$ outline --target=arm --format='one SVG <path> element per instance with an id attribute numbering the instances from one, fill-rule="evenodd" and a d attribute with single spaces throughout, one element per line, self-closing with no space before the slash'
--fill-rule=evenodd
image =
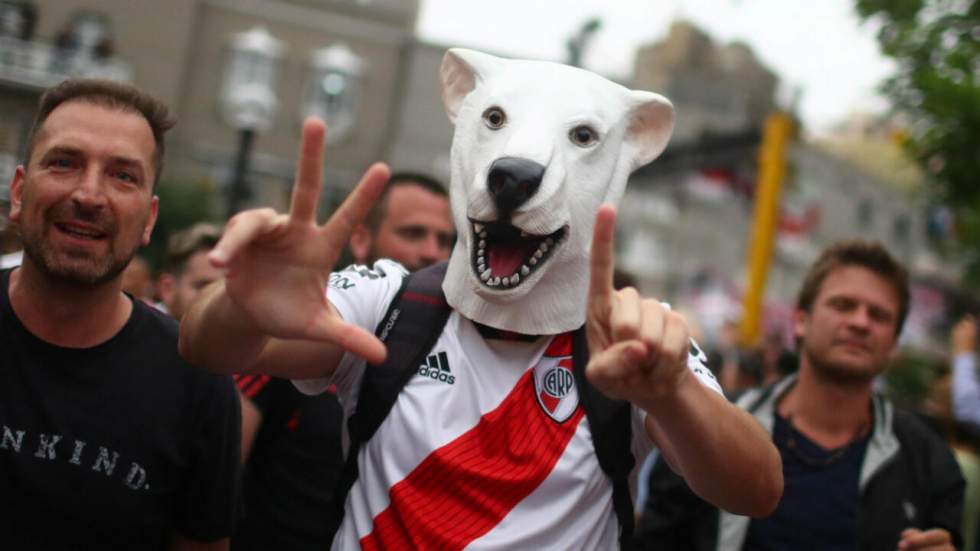
<path id="1" fill-rule="evenodd" d="M 248 398 L 243 395 L 240 395 L 242 414 L 241 455 L 241 464 L 247 464 L 252 447 L 263 421 L 263 417 L 262 413 L 254 403 Z"/>
<path id="2" fill-rule="evenodd" d="M 668 461 L 698 495 L 718 506 L 734 513 L 752 516 L 765 516 L 774 509 L 782 493 L 782 470 L 780 457 L 769 436 L 753 418 L 699 382 L 686 366 L 690 342 L 686 324 L 681 316 L 664 308 L 658 301 L 640 298 L 635 289 L 629 288 L 618 291 L 612 289 L 614 210 L 604 206 L 598 213 L 594 234 L 588 311 L 586 324 L 591 358 L 585 372 L 592 383 L 610 397 L 628 400 L 648 413 L 646 428 Z"/>
<path id="3" fill-rule="evenodd" d="M 980 382 L 977 375 L 976 367 L 976 321 L 971 317 L 966 317 L 955 325 L 952 335 L 953 372 L 952 391 L 953 413 L 956 421 L 967 423 L 976 428 L 980 426 Z"/>
<path id="4" fill-rule="evenodd" d="M 346 350 L 374 363 L 381 363 L 385 354 L 384 346 L 371 332 L 345 322 L 328 302 L 326 291 L 329 274 L 355 226 L 362 221 L 381 192 L 388 177 L 388 169 L 382 165 L 372 166 L 335 214 L 322 226 L 317 225 L 315 217 L 321 184 L 325 127 L 321 121 L 310 119 L 304 125 L 299 164 L 289 214 L 277 214 L 270 209 L 246 211 L 229 220 L 223 237 L 209 256 L 212 265 L 228 269 L 226 278 L 207 289 L 182 320 L 179 343 L 181 354 L 192 363 L 213 371 L 226 373 L 259 371 L 291 378 L 325 377 L 331 374 Z"/>
<path id="5" fill-rule="evenodd" d="M 951 551 L 963 545 L 962 529 L 965 482 L 955 457 L 945 441 L 931 431 L 925 433 L 926 438 L 918 444 L 928 456 L 930 477 L 925 487 L 928 491 L 928 509 L 924 511 L 915 526 L 910 526 L 901 532 L 898 549 L 905 551 L 919 550 L 934 551 Z"/>
<path id="6" fill-rule="evenodd" d="M 174 536 L 171 541 L 171 549 L 225 549 L 221 546 L 233 533 L 237 514 L 240 485 L 240 432 L 241 426 L 240 407 L 237 389 L 230 377 L 199 373 L 201 388 L 195 393 L 193 421 L 184 437 L 188 443 L 182 482 L 173 499 L 173 520 Z"/>
<path id="7" fill-rule="evenodd" d="M 734 513 L 759 517 L 768 515 L 775 507 L 782 493 L 782 471 L 781 460 L 767 433 L 749 414 L 729 402 L 721 395 L 703 385 L 688 373 L 673 393 L 640 405 L 648 413 L 646 429 L 673 469 L 683 477 L 696 494 L 719 507 Z"/>

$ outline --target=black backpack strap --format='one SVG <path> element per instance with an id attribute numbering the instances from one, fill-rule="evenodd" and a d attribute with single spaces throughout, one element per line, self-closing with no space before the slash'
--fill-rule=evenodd
<path id="1" fill-rule="evenodd" d="M 344 469 L 334 493 L 334 524 L 331 528 L 331 535 L 338 529 L 343 516 L 347 496 L 358 476 L 357 459 L 361 445 L 370 439 L 390 412 L 401 391 L 423 362 L 427 353 L 433 348 L 447 321 L 451 311 L 442 290 L 442 284 L 448 264 L 444 262 L 420 270 L 407 276 L 376 329 L 376 334 L 387 346 L 386 360 L 380 365 L 367 365 L 363 375 L 355 411 L 348 422 L 349 445 Z"/>
<path id="2" fill-rule="evenodd" d="M 633 548 L 634 510 L 629 484 L 629 477 L 635 463 L 631 448 L 632 434 L 631 404 L 626 401 L 610 399 L 589 383 L 585 375 L 585 370 L 589 356 L 584 326 L 573 333 L 573 368 L 580 401 L 584 409 L 589 423 L 597 458 L 603 471 L 611 480 L 613 487 L 613 507 L 620 525 L 620 549 L 625 551 Z"/>

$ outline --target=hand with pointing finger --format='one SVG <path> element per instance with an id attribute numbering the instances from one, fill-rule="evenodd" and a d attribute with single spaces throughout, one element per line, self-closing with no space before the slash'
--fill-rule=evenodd
<path id="1" fill-rule="evenodd" d="M 349 239 L 354 227 L 364 218 L 380 195 L 389 176 L 389 169 L 383 164 L 372 165 L 335 214 L 323 225 L 318 225 L 315 218 L 321 187 L 325 125 L 319 119 L 311 118 L 304 122 L 298 167 L 288 214 L 280 214 L 268 208 L 240 212 L 228 222 L 223 236 L 209 256 L 213 265 L 228 268 L 225 284 L 226 294 L 263 334 L 282 339 L 301 339 L 331 342 L 370 361 L 379 361 L 385 354 L 384 346 L 372 333 L 344 322 L 328 303 L 325 291 L 330 272 Z"/>
<path id="2" fill-rule="evenodd" d="M 613 237 L 615 222 L 615 210 L 605 204 L 598 212 L 593 236 L 590 281 L 586 322 L 590 360 L 585 372 L 592 383 L 609 397 L 626 400 L 639 405 L 647 404 L 675 391 L 688 375 L 687 361 L 690 344 L 687 325 L 681 316 L 670 311 L 657 300 L 641 298 L 635 289 L 630 287 L 618 291 L 613 289 Z"/>

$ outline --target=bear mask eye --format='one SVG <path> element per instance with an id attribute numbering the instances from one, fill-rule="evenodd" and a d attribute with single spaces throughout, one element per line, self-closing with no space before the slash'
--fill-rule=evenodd
<path id="1" fill-rule="evenodd" d="M 504 126 L 506 122 L 506 114 L 498 107 L 494 106 L 485 110 L 482 117 L 486 125 L 491 129 L 495 130 Z"/>
<path id="2" fill-rule="evenodd" d="M 582 147 L 587 147 L 592 145 L 597 142 L 599 137 L 597 132 L 592 128 L 586 125 L 581 125 L 572 129 L 569 134 L 569 139 L 576 145 Z"/>

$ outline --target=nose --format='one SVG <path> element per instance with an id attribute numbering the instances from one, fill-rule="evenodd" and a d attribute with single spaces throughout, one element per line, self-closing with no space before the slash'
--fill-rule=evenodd
<path id="1" fill-rule="evenodd" d="M 854 329 L 861 330 L 866 330 L 870 327 L 871 321 L 871 313 L 867 307 L 862 306 L 855 309 L 852 313 L 849 319 L 850 324 Z"/>
<path id="2" fill-rule="evenodd" d="M 102 175 L 100 170 L 93 166 L 83 171 L 72 195 L 73 201 L 80 206 L 90 208 L 97 208 L 103 205 L 105 200 L 104 191 L 102 187 Z"/>
<path id="3" fill-rule="evenodd" d="M 433 264 L 444 259 L 440 245 L 438 236 L 435 232 L 431 232 L 425 239 L 420 254 L 421 260 L 426 265 Z"/>
<path id="4" fill-rule="evenodd" d="M 497 208 L 499 214 L 508 215 L 525 203 L 537 192 L 545 171 L 545 167 L 530 160 L 513 157 L 504 157 L 496 160 L 491 166 L 488 176 L 488 190 Z"/>

